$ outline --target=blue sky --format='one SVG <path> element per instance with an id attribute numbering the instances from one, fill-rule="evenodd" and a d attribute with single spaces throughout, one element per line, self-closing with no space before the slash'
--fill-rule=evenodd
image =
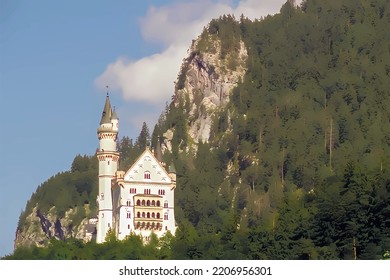
<path id="1" fill-rule="evenodd" d="M 174 82 L 192 39 L 196 38 L 211 19 L 224 14 L 235 13 L 237 18 L 242 12 L 251 19 L 277 12 L 285 0 L 237 0 L 233 1 L 201 0 L 176 1 L 172 0 L 112 1 L 56 1 L 0 0 L 0 118 L 2 122 L 0 136 L 1 157 L 0 164 L 1 193 L 0 214 L 0 257 L 12 252 L 18 218 L 27 201 L 39 185 L 58 172 L 69 170 L 73 159 L 78 154 L 93 155 L 98 143 L 96 133 L 105 99 L 106 88 L 108 84 L 112 103 L 116 107 L 120 120 L 120 138 L 125 135 L 136 139 L 144 120 L 152 128 L 174 90 Z"/>

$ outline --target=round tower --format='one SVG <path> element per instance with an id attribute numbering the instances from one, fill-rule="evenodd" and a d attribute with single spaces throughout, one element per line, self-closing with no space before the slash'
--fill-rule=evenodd
<path id="1" fill-rule="evenodd" d="M 115 111 L 113 113 L 108 94 L 107 95 L 106 100 L 102 114 L 100 125 L 97 131 L 99 142 L 99 148 L 97 152 L 97 156 L 99 161 L 99 191 L 97 199 L 98 207 L 98 218 L 96 242 L 100 243 L 104 242 L 108 231 L 113 227 L 113 217 L 111 183 L 115 176 L 118 167 L 119 155 L 117 151 L 116 143 L 118 135 L 119 121 Z"/>

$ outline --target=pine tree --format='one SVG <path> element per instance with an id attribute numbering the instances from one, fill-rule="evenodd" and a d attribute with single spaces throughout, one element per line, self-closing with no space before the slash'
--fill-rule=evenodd
<path id="1" fill-rule="evenodd" d="M 144 150 L 147 146 L 150 146 L 150 135 L 148 126 L 147 126 L 146 122 L 143 122 L 143 123 L 140 134 L 139 135 L 137 138 L 136 145 L 140 150 Z"/>

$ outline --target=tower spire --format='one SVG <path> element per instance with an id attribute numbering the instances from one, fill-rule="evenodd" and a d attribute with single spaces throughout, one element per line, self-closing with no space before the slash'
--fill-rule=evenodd
<path id="1" fill-rule="evenodd" d="M 112 110 L 109 97 L 109 93 L 107 92 L 106 100 L 105 103 L 100 124 L 109 123 L 111 122 Z"/>

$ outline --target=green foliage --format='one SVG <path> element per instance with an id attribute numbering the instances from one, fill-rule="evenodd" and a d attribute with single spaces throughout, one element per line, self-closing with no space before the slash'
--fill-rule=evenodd
<path id="1" fill-rule="evenodd" d="M 79 222 L 86 216 L 84 208 L 84 204 L 89 204 L 90 208 L 96 208 L 97 182 L 97 158 L 93 157 L 77 155 L 74 160 L 71 166 L 71 171 L 59 173 L 48 180 L 39 186 L 27 203 L 26 208 L 21 214 L 19 218 L 18 228 L 21 230 L 26 226 L 26 216 L 31 213 L 33 208 L 37 207 L 41 213 L 47 213 L 52 209 L 59 218 L 63 218 L 67 210 L 77 208 L 78 213 L 73 221 L 75 226 Z"/>
<path id="2" fill-rule="evenodd" d="M 142 152 L 148 145 L 150 148 L 150 140 L 151 142 L 150 136 L 149 129 L 145 121 L 143 123 L 140 134 L 139 135 L 137 138 L 136 145 Z"/>
<path id="3" fill-rule="evenodd" d="M 195 154 L 177 149 L 183 138 L 173 139 L 173 155 L 179 168 L 176 200 L 178 221 L 182 226 L 174 250 L 177 258 L 232 258 L 230 246 L 236 248 L 236 255 L 248 258 L 295 259 L 340 259 L 354 258 L 354 239 L 356 243 L 356 258 L 379 259 L 388 248 L 388 220 L 386 216 L 388 205 L 387 179 L 390 166 L 385 159 L 390 153 L 390 143 L 387 136 L 390 132 L 390 96 L 388 91 L 390 70 L 388 45 L 389 35 L 386 31 L 390 9 L 388 1 L 320 1 L 308 0 L 303 3 L 301 9 L 296 9 L 287 1 L 279 14 L 251 22 L 242 15 L 238 23 L 231 15 L 212 20 L 200 36 L 197 52 L 199 56 L 216 53 L 215 48 L 220 41 L 221 60 L 228 66 L 228 57 L 243 39 L 248 51 L 247 72 L 232 93 L 226 107 L 214 112 L 211 136 L 208 143 L 199 143 Z M 176 135 L 186 135 L 185 126 L 191 121 L 185 113 L 184 101 L 173 102 L 166 116 L 170 128 L 181 132 Z M 236 217 L 236 227 L 226 232 L 226 213 Z M 184 238 L 189 226 L 194 228 L 193 241 Z M 225 236 L 223 245 L 213 238 Z M 192 242 L 197 244 L 196 248 L 191 247 Z"/>
<path id="4" fill-rule="evenodd" d="M 12 255 L 5 256 L 4 259 L 13 260 L 96 260 L 119 259 L 130 259 L 134 260 L 139 259 L 158 259 L 158 255 L 160 251 L 156 237 L 153 237 L 151 242 L 147 244 L 143 244 L 139 236 L 131 235 L 125 239 L 120 241 L 115 238 L 115 235 L 109 234 L 105 243 L 97 244 L 93 241 L 85 243 L 81 240 L 72 238 L 65 241 L 51 239 L 48 247 L 39 247 L 33 246 L 28 248 L 24 247 L 17 248 Z"/>

